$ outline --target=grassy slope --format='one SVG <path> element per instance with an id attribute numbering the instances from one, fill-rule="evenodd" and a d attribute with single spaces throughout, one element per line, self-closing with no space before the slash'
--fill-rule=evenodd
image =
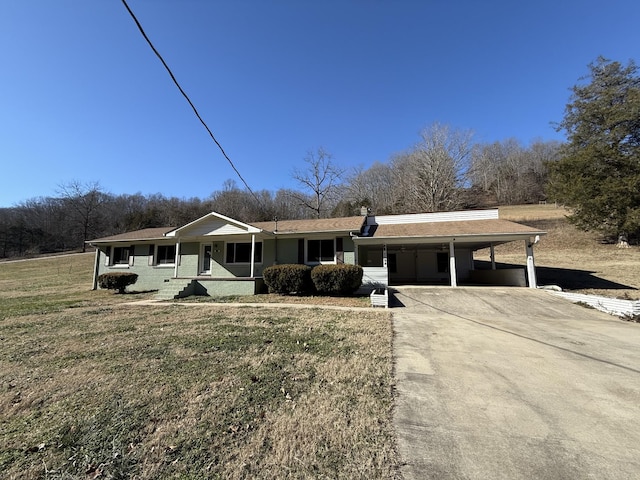
<path id="1" fill-rule="evenodd" d="M 92 255 L 83 255 L 0 265 L 0 413 L 0 470 L 6 478 L 393 478 L 397 474 L 391 419 L 392 397 L 390 316 L 387 312 L 310 310 L 238 308 L 210 305 L 164 305 L 157 307 L 121 305 L 136 296 L 90 291 Z"/>
<path id="2" fill-rule="evenodd" d="M 567 210 L 550 205 L 531 205 L 500 207 L 500 218 L 516 221 L 542 229 L 548 232 L 535 247 L 535 260 L 540 284 L 555 284 L 569 290 L 615 297 L 635 299 L 640 299 L 640 248 L 635 246 L 622 250 L 615 245 L 602 243 L 601 238 L 596 234 L 579 231 L 566 221 Z M 501 262 L 525 265 L 524 246 L 520 242 L 496 247 L 496 261 Z M 488 250 L 475 256 L 479 259 L 489 259 Z"/>

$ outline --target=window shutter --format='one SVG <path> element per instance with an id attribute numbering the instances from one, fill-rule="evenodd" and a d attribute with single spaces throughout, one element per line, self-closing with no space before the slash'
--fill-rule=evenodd
<path id="1" fill-rule="evenodd" d="M 105 265 L 108 266 L 110 265 L 111 250 L 111 246 L 107 246 L 105 250 Z"/>
<path id="2" fill-rule="evenodd" d="M 129 247 L 128 256 L 129 254 L 129 266 L 133 266 L 134 264 L 134 258 L 135 248 L 133 245 Z"/>
<path id="3" fill-rule="evenodd" d="M 299 264 L 303 264 L 305 263 L 304 252 L 304 239 L 299 239 L 298 242 L 298 262 Z"/>
<path id="4" fill-rule="evenodd" d="M 154 265 L 154 252 L 155 248 L 153 244 L 151 244 L 150 246 L 149 244 L 148 261 L 148 265 L 150 266 Z"/>

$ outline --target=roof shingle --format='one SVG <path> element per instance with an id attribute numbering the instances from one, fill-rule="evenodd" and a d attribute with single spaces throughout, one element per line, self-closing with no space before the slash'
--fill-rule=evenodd
<path id="1" fill-rule="evenodd" d="M 100 238 L 88 241 L 91 243 L 98 243 L 111 241 L 116 242 L 120 241 L 147 240 L 156 240 L 164 238 L 165 234 L 170 232 L 176 228 L 174 227 L 158 227 L 154 228 L 148 228 Z"/>
<path id="2" fill-rule="evenodd" d="M 365 221 L 365 217 L 361 216 L 356 216 L 352 217 L 331 218 L 319 219 L 289 220 L 281 220 L 277 222 L 277 231 L 275 221 L 250 223 L 254 226 L 263 230 L 280 234 L 285 234 L 289 233 L 294 234 L 305 233 L 336 232 L 359 231 Z"/>

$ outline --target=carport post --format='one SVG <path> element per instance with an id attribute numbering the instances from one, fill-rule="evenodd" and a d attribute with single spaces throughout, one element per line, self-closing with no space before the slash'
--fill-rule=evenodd
<path id="1" fill-rule="evenodd" d="M 450 241 L 449 246 L 449 263 L 450 271 L 451 287 L 457 287 L 457 276 L 456 267 L 455 254 L 454 245 L 453 241 Z"/>
<path id="2" fill-rule="evenodd" d="M 490 248 L 490 252 L 491 268 L 492 270 L 496 270 L 495 255 L 495 250 L 494 245 L 495 244 L 491 243 Z"/>
<path id="3" fill-rule="evenodd" d="M 537 281 L 534 261 L 533 250 L 533 243 L 528 239 L 525 243 L 526 247 L 527 260 L 526 264 L 528 280 L 529 288 L 537 288 Z"/>
<path id="4" fill-rule="evenodd" d="M 255 248 L 256 250 L 255 234 L 252 234 L 251 239 L 251 251 L 250 272 L 250 278 L 254 278 L 255 268 Z"/>

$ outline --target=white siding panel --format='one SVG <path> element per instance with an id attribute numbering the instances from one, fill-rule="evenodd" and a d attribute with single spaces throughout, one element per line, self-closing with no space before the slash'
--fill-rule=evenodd
<path id="1" fill-rule="evenodd" d="M 220 220 L 213 220 L 209 222 L 204 222 L 201 224 L 188 228 L 181 232 L 181 235 L 186 236 L 206 236 L 229 235 L 248 233 L 247 230 Z"/>
<path id="2" fill-rule="evenodd" d="M 633 316 L 640 315 L 640 301 L 623 300 L 599 296 L 564 292 L 557 292 L 551 291 L 552 294 L 569 300 L 575 303 L 584 303 L 594 308 L 607 313 L 619 316 Z"/>
<path id="3" fill-rule="evenodd" d="M 497 208 L 489 210 L 465 211 L 447 212 L 443 212 L 416 214 L 399 215 L 371 216 L 367 218 L 367 224 L 370 225 L 400 224 L 421 223 L 447 222 L 456 221 L 485 220 L 498 219 L 499 217 Z"/>
<path id="4" fill-rule="evenodd" d="M 363 267 L 363 277 L 362 282 L 363 286 L 388 286 L 388 271 L 387 267 Z"/>

